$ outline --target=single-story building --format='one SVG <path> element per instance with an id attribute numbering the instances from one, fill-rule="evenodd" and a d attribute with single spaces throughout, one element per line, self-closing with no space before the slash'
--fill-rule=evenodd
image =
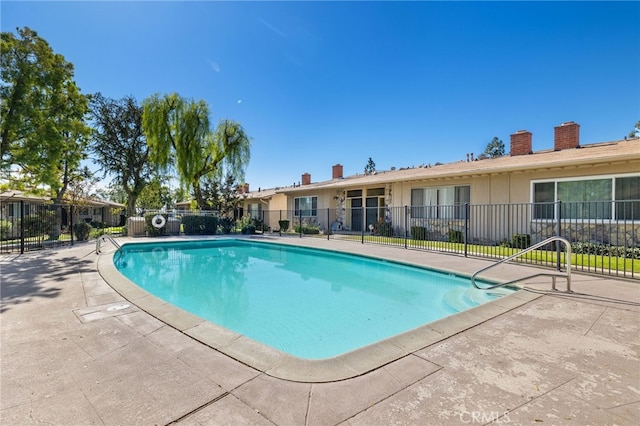
<path id="1" fill-rule="evenodd" d="M 31 195 L 19 190 L 7 190 L 0 193 L 0 228 L 0 237 L 5 238 L 14 238 L 18 236 L 20 231 L 19 225 L 21 216 L 21 206 L 24 206 L 24 215 L 28 216 L 36 213 L 41 209 L 43 205 L 50 203 L 50 197 Z"/>
<path id="2" fill-rule="evenodd" d="M 126 206 L 123 204 L 100 199 L 89 198 L 78 201 L 76 208 L 78 209 L 77 216 L 80 220 L 90 223 L 100 223 L 105 224 L 108 226 L 122 226 L 125 224 L 126 216 Z"/>
<path id="3" fill-rule="evenodd" d="M 0 220 L 9 222 L 8 229 L 6 237 L 17 237 L 20 228 L 19 223 L 21 216 L 28 217 L 50 209 L 52 205 L 51 197 L 31 195 L 19 190 L 8 190 L 0 193 Z M 70 224 L 69 215 L 69 205 L 74 204 L 74 220 L 105 224 L 109 226 L 121 226 L 124 222 L 124 213 L 126 206 L 122 204 L 99 199 L 89 198 L 59 206 L 62 226 L 66 227 Z M 24 207 L 24 213 L 20 209 Z"/>
<path id="4" fill-rule="evenodd" d="M 473 238 L 480 240 L 489 225 L 502 230 L 491 229 L 492 236 L 502 233 L 504 238 L 509 238 L 515 222 L 527 221 L 529 234 L 542 233 L 542 228 L 561 219 L 582 219 L 581 227 L 590 221 L 611 219 L 619 227 L 621 219 L 628 235 L 627 224 L 633 222 L 632 241 L 640 240 L 640 171 L 640 138 L 580 145 L 579 123 L 567 122 L 555 127 L 553 148 L 534 152 L 531 132 L 522 130 L 510 135 L 510 155 L 494 158 L 469 159 L 459 162 L 344 176 L 342 164 L 332 166 L 332 180 L 313 183 L 309 174 L 301 174 L 301 185 L 296 186 L 249 192 L 244 202 L 245 210 L 264 215 L 265 224 L 273 226 L 283 211 L 291 217 L 303 217 L 325 230 L 359 232 L 373 229 L 382 223 L 389 223 L 397 233 L 403 233 L 416 224 L 445 236 L 448 230 L 460 226 L 459 222 L 470 218 L 465 206 L 500 205 L 523 205 L 536 207 L 517 210 L 517 217 L 485 218 L 476 222 Z M 603 202 L 607 205 L 583 212 L 579 203 Z M 561 213 L 557 213 L 556 200 L 566 204 L 567 208 Z"/>

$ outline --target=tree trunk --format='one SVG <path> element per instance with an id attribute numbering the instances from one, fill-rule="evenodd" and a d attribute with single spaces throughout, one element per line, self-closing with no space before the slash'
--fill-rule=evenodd
<path id="1" fill-rule="evenodd" d="M 200 185 L 200 183 L 199 179 L 198 179 L 193 182 L 194 197 L 198 207 L 198 209 L 203 210 L 207 209 L 207 204 L 205 200 L 204 199 Z"/>
<path id="2" fill-rule="evenodd" d="M 135 217 L 136 215 L 136 208 L 135 208 L 137 200 L 138 197 L 132 193 L 128 192 L 130 193 L 127 193 L 127 217 Z"/>
<path id="3" fill-rule="evenodd" d="M 54 222 L 51 229 L 51 233 L 49 236 L 49 240 L 58 240 L 61 232 L 62 225 L 62 202 L 65 190 L 64 189 L 56 191 L 56 196 L 54 200 L 53 206 L 55 214 L 54 217 Z M 69 228 L 69 232 L 73 232 L 73 230 Z M 74 219 L 74 223 L 76 223 L 75 218 Z"/>

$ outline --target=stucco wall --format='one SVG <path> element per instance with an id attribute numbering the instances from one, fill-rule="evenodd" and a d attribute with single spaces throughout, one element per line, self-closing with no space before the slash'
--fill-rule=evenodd
<path id="1" fill-rule="evenodd" d="M 557 168 L 546 170 L 481 175 L 468 178 L 449 178 L 435 179 L 431 181 L 419 181 L 399 182 L 393 184 L 393 206 L 411 205 L 411 190 L 415 188 L 440 187 L 470 185 L 470 204 L 493 204 L 526 203 L 531 202 L 531 181 L 537 180 L 573 178 L 585 178 L 638 172 L 640 165 L 636 163 L 620 163 L 607 165 L 593 166 L 588 165 L 561 169 Z"/>

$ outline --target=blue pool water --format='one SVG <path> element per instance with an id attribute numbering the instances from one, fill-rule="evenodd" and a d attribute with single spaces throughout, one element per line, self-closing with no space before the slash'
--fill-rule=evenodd
<path id="1" fill-rule="evenodd" d="M 213 241 L 125 244 L 114 260 L 119 272 L 150 293 L 174 305 L 223 327 L 284 352 L 304 359 L 320 359 L 336 356 L 426 324 L 505 294 L 511 290 L 485 292 L 473 289 L 469 279 L 396 263 L 329 251 L 250 241 L 229 239 Z"/>

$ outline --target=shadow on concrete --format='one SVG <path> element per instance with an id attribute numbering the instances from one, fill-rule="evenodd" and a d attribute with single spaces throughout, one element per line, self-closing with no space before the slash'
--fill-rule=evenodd
<path id="1" fill-rule="evenodd" d="M 74 257 L 54 258 L 54 252 L 43 253 L 6 256 L 0 260 L 0 313 L 4 313 L 13 306 L 30 302 L 34 298 L 54 298 L 59 295 L 65 282 L 68 282 L 79 274 L 84 272 L 88 273 L 96 271 L 93 260 Z M 51 286 L 52 282 L 60 285 Z"/>

